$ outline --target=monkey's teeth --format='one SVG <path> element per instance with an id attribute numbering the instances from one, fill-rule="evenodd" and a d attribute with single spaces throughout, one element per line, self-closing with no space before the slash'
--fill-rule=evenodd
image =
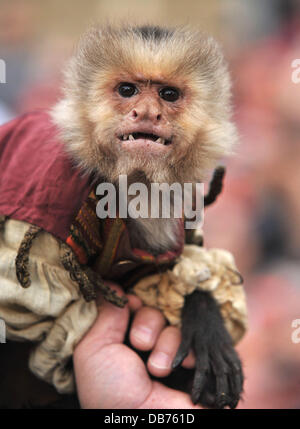
<path id="1" fill-rule="evenodd" d="M 129 135 L 129 140 L 134 140 L 134 137 L 131 135 Z"/>
<path id="2" fill-rule="evenodd" d="M 156 141 L 156 143 L 163 144 L 165 143 L 165 140 L 161 137 L 159 137 Z"/>
<path id="3" fill-rule="evenodd" d="M 128 135 L 123 135 L 123 141 L 129 140 L 128 139 Z"/>

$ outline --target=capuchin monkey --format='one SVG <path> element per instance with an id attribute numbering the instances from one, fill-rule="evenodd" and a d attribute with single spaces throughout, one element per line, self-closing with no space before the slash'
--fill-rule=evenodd
<path id="1" fill-rule="evenodd" d="M 230 78 L 222 52 L 214 39 L 198 32 L 183 28 L 170 29 L 153 26 L 103 27 L 95 26 L 82 37 L 77 52 L 68 65 L 65 76 L 64 96 L 52 111 L 53 120 L 60 130 L 61 137 L 69 153 L 81 169 L 88 174 L 98 174 L 108 182 L 116 184 L 120 175 L 127 175 L 129 181 L 143 181 L 148 187 L 151 182 L 168 183 L 203 182 L 211 168 L 215 167 L 219 159 L 231 153 L 236 137 L 236 130 L 231 120 L 230 91 Z M 196 363 L 192 392 L 192 401 L 206 406 L 220 408 L 237 406 L 243 387 L 243 376 L 242 367 L 229 334 L 225 328 L 218 305 L 209 292 L 197 291 L 186 297 L 182 315 L 182 341 L 173 363 L 173 368 L 178 368 L 191 349 L 195 351 Z M 157 254 L 172 248 L 177 238 L 178 219 L 143 219 L 128 219 L 131 242 L 133 246 Z"/>

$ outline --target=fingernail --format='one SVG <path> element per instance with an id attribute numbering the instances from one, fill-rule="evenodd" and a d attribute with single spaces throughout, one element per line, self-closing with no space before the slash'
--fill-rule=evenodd
<path id="1" fill-rule="evenodd" d="M 152 330 L 144 326 L 139 326 L 139 327 L 132 330 L 132 336 L 134 336 L 138 341 L 142 343 L 147 344 L 151 343 L 153 338 L 153 334 Z"/>
<path id="2" fill-rule="evenodd" d="M 171 369 L 171 357 L 167 354 L 163 352 L 154 352 L 150 359 L 150 363 L 155 367 L 161 369 Z"/>

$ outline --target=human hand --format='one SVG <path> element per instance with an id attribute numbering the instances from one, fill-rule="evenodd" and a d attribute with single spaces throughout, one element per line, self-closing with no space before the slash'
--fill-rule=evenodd
<path id="1" fill-rule="evenodd" d="M 171 365 L 181 340 L 180 330 L 166 325 L 165 319 L 159 311 L 148 307 L 143 307 L 141 302 L 136 296 L 128 296 L 130 302 L 122 309 L 107 302 L 100 302 L 99 315 L 94 325 L 78 345 L 74 353 L 74 365 L 77 389 L 82 408 L 113 409 L 198 409 L 198 406 L 193 405 L 188 394 L 171 389 L 156 381 L 151 380 L 149 373 L 157 377 L 167 376 L 171 371 Z M 134 350 L 123 344 L 128 325 L 130 310 L 135 313 L 129 336 L 131 344 L 137 349 L 145 351 L 152 350 L 147 363 L 148 370 L 140 357 Z M 183 362 L 183 366 L 190 368 L 194 366 L 194 358 L 191 353 Z M 114 287 L 120 293 L 120 288 Z"/>

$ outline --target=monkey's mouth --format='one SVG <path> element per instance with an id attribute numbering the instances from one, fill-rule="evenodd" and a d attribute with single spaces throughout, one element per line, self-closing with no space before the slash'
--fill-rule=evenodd
<path id="1" fill-rule="evenodd" d="M 166 139 L 157 135 L 153 134 L 139 132 L 135 132 L 131 134 L 125 134 L 118 137 L 122 141 L 131 141 L 140 140 L 154 142 L 158 144 L 166 146 L 171 144 L 171 140 L 170 139 Z"/>

